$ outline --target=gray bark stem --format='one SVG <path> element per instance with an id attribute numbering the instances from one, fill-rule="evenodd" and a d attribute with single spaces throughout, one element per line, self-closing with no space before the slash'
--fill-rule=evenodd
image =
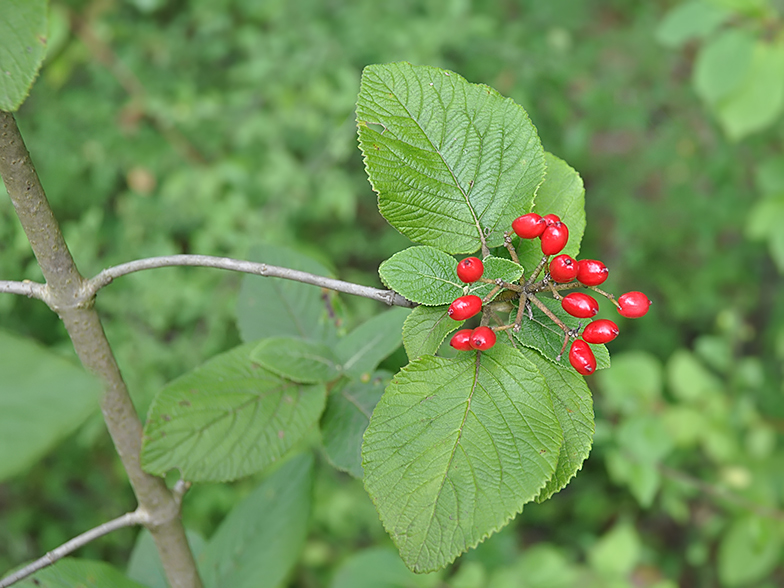
<path id="1" fill-rule="evenodd" d="M 11 200 L 46 280 L 44 299 L 63 321 L 78 355 L 87 370 L 96 374 L 103 381 L 104 391 L 101 407 L 108 429 L 135 493 L 140 509 L 149 515 L 145 526 L 151 531 L 171 588 L 202 588 L 194 559 L 187 542 L 180 517 L 179 503 L 160 478 L 146 474 L 140 466 L 142 427 L 98 315 L 93 306 L 93 297 L 84 297 L 85 281 L 78 271 L 62 235 L 59 225 L 52 211 L 14 118 L 10 113 L 0 111 L 0 172 Z"/>

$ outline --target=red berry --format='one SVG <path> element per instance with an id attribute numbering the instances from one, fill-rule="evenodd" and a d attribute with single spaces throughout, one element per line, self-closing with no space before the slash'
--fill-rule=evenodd
<path id="1" fill-rule="evenodd" d="M 554 214 L 548 214 L 543 217 L 545 221 L 547 226 L 550 226 L 555 223 L 560 222 L 561 222 L 561 220 L 559 216 Z"/>
<path id="2" fill-rule="evenodd" d="M 496 334 L 490 327 L 484 326 L 480 326 L 473 330 L 470 336 L 470 343 L 472 348 L 479 350 L 487 350 L 494 346 L 496 342 Z"/>
<path id="3" fill-rule="evenodd" d="M 644 316 L 647 312 L 650 306 L 651 302 L 644 293 L 638 291 L 634 291 L 621 295 L 618 300 L 619 306 L 619 313 L 623 316 L 629 318 L 638 318 Z"/>
<path id="4" fill-rule="evenodd" d="M 545 229 L 547 225 L 546 221 L 538 214 L 534 213 L 529 213 L 519 217 L 512 222 L 512 229 L 519 237 L 529 239 L 539 237 Z"/>
<path id="5" fill-rule="evenodd" d="M 571 364 L 578 373 L 582 375 L 590 375 L 595 371 L 597 363 L 594 355 L 588 344 L 584 341 L 577 339 L 572 344 L 569 353 L 569 360 Z"/>
<path id="6" fill-rule="evenodd" d="M 483 262 L 478 257 L 469 257 L 460 261 L 457 266 L 457 275 L 460 280 L 466 283 L 474 283 L 482 277 L 484 270 Z"/>
<path id="7" fill-rule="evenodd" d="M 612 321 L 607 319 L 599 319 L 593 321 L 586 326 L 582 333 L 582 337 L 586 342 L 594 344 L 602 344 L 607 343 L 616 338 L 619 332 L 618 326 Z"/>
<path id="8" fill-rule="evenodd" d="M 581 292 L 573 292 L 562 298 L 561 303 L 563 309 L 572 316 L 579 318 L 592 318 L 598 311 L 598 302 L 591 296 Z"/>
<path id="9" fill-rule="evenodd" d="M 563 223 L 559 221 L 547 227 L 541 235 L 541 246 L 542 250 L 545 255 L 554 255 L 560 252 L 565 246 L 568 240 L 569 235 L 567 226 Z"/>
<path id="10" fill-rule="evenodd" d="M 468 351 L 472 349 L 470 338 L 472 333 L 472 329 L 463 329 L 456 332 L 452 337 L 450 341 L 450 345 L 457 350 L 464 351 Z"/>
<path id="11" fill-rule="evenodd" d="M 602 284 L 607 278 L 609 271 L 603 262 L 596 260 L 585 259 L 577 262 L 578 267 L 577 278 L 579 282 L 587 286 L 596 286 Z"/>
<path id="12" fill-rule="evenodd" d="M 454 320 L 458 321 L 465 320 L 474 316 L 481 311 L 482 305 L 482 299 L 475 295 L 468 295 L 457 298 L 451 305 L 448 310 L 448 315 Z"/>
<path id="13" fill-rule="evenodd" d="M 578 266 L 574 259 L 568 255 L 562 254 L 553 258 L 550 263 L 549 269 L 551 277 L 555 282 L 564 283 L 572 281 L 578 275 Z"/>

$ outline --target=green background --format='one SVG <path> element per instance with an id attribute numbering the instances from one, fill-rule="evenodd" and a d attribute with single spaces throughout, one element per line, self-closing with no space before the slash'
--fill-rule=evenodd
<path id="1" fill-rule="evenodd" d="M 588 222 L 580 255 L 602 259 L 610 268 L 608 290 L 643 290 L 655 303 L 646 319 L 619 322 L 623 335 L 609 345 L 615 366 L 588 380 L 594 392 L 597 427 L 593 452 L 571 486 L 541 505 L 529 505 L 513 524 L 447 569 L 441 579 L 411 579 L 381 552 L 367 552 L 370 564 L 351 557 L 368 547 L 391 545 L 361 484 L 317 459 L 309 536 L 289 584 L 298 587 L 351 586 L 351 570 L 389 566 L 390 585 L 478 587 L 643 586 L 647 587 L 778 586 L 784 583 L 780 524 L 771 531 L 762 519 L 783 520 L 784 465 L 781 369 L 784 339 L 778 230 L 784 182 L 781 120 L 732 140 L 690 81 L 707 32 L 676 35 L 661 26 L 675 2 L 584 1 L 477 1 L 145 0 L 51 1 L 48 52 L 39 78 L 16 117 L 79 268 L 86 276 L 133 258 L 176 253 L 198 253 L 246 258 L 257 243 L 278 243 L 315 257 L 340 278 L 378 287 L 377 265 L 410 244 L 380 217 L 357 147 L 354 111 L 361 69 L 368 64 L 403 60 L 451 69 L 473 82 L 485 83 L 525 106 L 546 148 L 582 173 Z M 206 269 L 173 267 L 127 276 L 102 291 L 96 304 L 140 412 L 165 383 L 240 341 L 234 314 L 241 276 Z M 0 484 L 0 571 L 40 555 L 80 532 L 133 508 L 133 497 L 98 413 L 36 466 Z M 39 302 L 11 295 L 0 297 L 0 328 L 47 345 L 57 354 L 71 359 L 70 343 L 56 316 Z M 258 477 L 227 485 L 199 485 L 185 498 L 185 526 L 206 536 L 257 483 Z M 0 201 L 0 278 L 42 280 L 7 198 Z M 713 2 L 734 15 L 724 26 L 776 44 L 784 20 L 766 1 Z M 138 531 L 126 528 L 84 548 L 77 554 L 125 566 Z M 382 309 L 374 302 L 341 296 L 347 331 Z M 401 349 L 381 366 L 395 372 L 406 360 Z"/>

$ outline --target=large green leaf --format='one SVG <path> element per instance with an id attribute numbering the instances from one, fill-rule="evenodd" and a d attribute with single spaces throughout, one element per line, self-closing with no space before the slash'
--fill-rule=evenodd
<path id="1" fill-rule="evenodd" d="M 372 413 L 390 380 L 391 374 L 383 370 L 373 374 L 367 381 L 355 380 L 346 381 L 331 392 L 321 422 L 322 440 L 328 457 L 333 465 L 359 479 L 363 477 L 361 454 L 362 437 L 368 425 Z"/>
<path id="2" fill-rule="evenodd" d="M 11 111 L 18 109 L 28 94 L 46 53 L 47 35 L 47 0 L 0 0 L 0 55 L 0 110 Z"/>
<path id="3" fill-rule="evenodd" d="M 568 365 L 567 357 L 569 348 L 568 344 L 559 363 L 556 359 L 563 347 L 565 335 L 563 330 L 535 305 L 531 305 L 533 319 L 529 319 L 527 311 L 523 317 L 520 331 L 514 333 L 516 339 L 525 346 L 536 350 L 549 360 L 560 365 Z M 568 314 L 561 306 L 560 302 L 549 296 L 538 296 L 539 300 L 558 318 L 571 330 L 582 324 L 583 326 L 589 321 L 585 319 L 578 319 Z M 596 357 L 598 370 L 610 367 L 610 359 L 606 346 L 591 344 L 590 347 Z M 512 313 L 509 320 L 514 321 L 517 312 L 516 308 Z"/>
<path id="4" fill-rule="evenodd" d="M 329 319 L 326 303 L 319 288 L 311 285 L 285 279 L 246 275 L 243 280 L 237 303 L 237 325 L 243 341 L 248 342 L 267 337 L 288 336 L 306 339 L 323 340 L 333 334 L 335 327 Z M 264 244 L 253 248 L 249 257 L 252 261 L 285 267 L 323 276 L 330 276 L 331 272 L 311 258 L 281 246 Z"/>
<path id="5" fill-rule="evenodd" d="M 482 233 L 486 233 L 489 246 L 499 246 L 514 217 L 529 208 L 544 172 L 543 151 L 535 130 L 523 108 L 484 85 L 471 84 L 455 73 L 431 67 L 420 67 L 405 63 L 367 66 L 363 72 L 357 107 L 359 139 L 371 185 L 378 194 L 380 211 L 391 225 L 415 242 L 433 246 L 451 253 L 470 253 L 480 249 Z"/>
<path id="6" fill-rule="evenodd" d="M 715 111 L 726 133 L 731 139 L 738 140 L 751 133 L 764 129 L 773 123 L 780 115 L 784 106 L 784 42 L 770 43 L 759 40 L 755 45 L 748 71 L 740 86 L 716 104 Z"/>
<path id="7" fill-rule="evenodd" d="M 253 349 L 249 358 L 265 369 L 287 379 L 302 383 L 326 383 L 339 377 L 341 372 L 336 359 L 330 347 L 323 343 L 288 337 L 274 337 L 264 339 Z"/>
<path id="8" fill-rule="evenodd" d="M 447 315 L 448 307 L 444 305 L 435 307 L 419 306 L 412 311 L 406 320 L 403 329 L 403 341 L 406 352 L 410 361 L 427 354 L 432 355 L 436 353 L 447 335 L 461 327 L 464 321 L 454 321 Z"/>
<path id="9" fill-rule="evenodd" d="M 586 224 L 585 207 L 585 191 L 582 179 L 578 173 L 561 159 L 549 153 L 545 153 L 547 172 L 544 182 L 537 192 L 533 211 L 543 216 L 547 214 L 557 214 L 566 225 L 569 231 L 569 239 L 562 252 L 576 258 L 579 252 Z M 529 273 L 538 263 L 542 257 L 541 244 L 540 239 L 521 239 L 518 249 L 521 264 Z"/>
<path id="10" fill-rule="evenodd" d="M 222 481 L 234 479 L 262 470 L 281 456 L 318 422 L 325 403 L 326 391 L 324 384 L 304 385 L 282 378 L 252 362 L 249 356 L 256 344 L 246 344 L 216 357 L 167 385 L 158 395 L 151 406 L 144 432 L 142 464 L 146 471 L 161 476 L 174 467 L 179 469 L 184 479 L 195 481 Z"/>
<path id="11" fill-rule="evenodd" d="M 382 523 L 395 541 L 406 564 L 414 571 L 430 571 L 442 567 L 498 529 L 539 494 L 556 469 L 563 436 L 546 383 L 535 366 L 512 347 L 499 345 L 477 357 L 477 353 L 462 353 L 452 360 L 426 355 L 414 361 L 395 376 L 375 410 L 363 442 L 363 463 L 366 487 L 379 512 Z"/>
<path id="12" fill-rule="evenodd" d="M 147 588 L 144 586 L 128 578 L 121 572 L 109 564 L 103 562 L 64 557 L 51 566 L 43 569 L 14 585 L 20 588 L 104 588 L 108 587 L 117 588 Z"/>
<path id="13" fill-rule="evenodd" d="M 534 364 L 543 376 L 550 390 L 556 416 L 563 432 L 563 439 L 557 466 L 554 474 L 537 498 L 537 502 L 542 502 L 565 487 L 581 468 L 591 449 L 594 430 L 594 418 L 591 392 L 582 377 L 569 367 L 559 367 L 546 360 L 537 352 L 525 349 L 522 354 Z"/>
<path id="14" fill-rule="evenodd" d="M 427 246 L 407 248 L 397 253 L 382 263 L 379 268 L 379 275 L 384 284 L 413 302 L 430 306 L 449 304 L 458 297 L 463 295 L 463 283 L 458 279 L 456 271 L 457 261 L 451 256 L 437 249 Z"/>
<path id="15" fill-rule="evenodd" d="M 344 373 L 349 376 L 358 378 L 373 371 L 379 363 L 393 352 L 400 346 L 402 339 L 402 329 L 405 321 L 411 311 L 403 308 L 394 308 L 376 315 L 362 324 L 338 342 L 335 353 L 339 360 Z"/>
<path id="16" fill-rule="evenodd" d="M 309 455 L 300 455 L 292 458 L 271 475 L 252 493 L 231 511 L 210 540 L 199 559 L 200 567 L 206 588 L 275 588 L 281 585 L 298 559 L 306 537 L 310 512 L 313 477 L 313 458 Z"/>
<path id="17" fill-rule="evenodd" d="M 14 336 L 0 331 L 0 480 L 8 478 L 24 470 L 33 464 L 85 421 L 89 415 L 99 408 L 101 389 L 99 382 L 78 366 L 26 339 Z"/>

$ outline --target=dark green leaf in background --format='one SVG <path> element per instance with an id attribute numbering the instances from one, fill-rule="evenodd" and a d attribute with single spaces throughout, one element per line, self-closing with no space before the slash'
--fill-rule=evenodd
<path id="1" fill-rule="evenodd" d="M 388 548 L 372 548 L 357 553 L 348 558 L 338 569 L 330 587 L 338 588 L 434 588 L 439 585 L 439 574 L 415 574 L 408 570 L 402 562 L 398 554 Z"/>
<path id="2" fill-rule="evenodd" d="M 251 361 L 258 363 L 261 367 L 284 378 L 306 384 L 325 383 L 340 376 L 340 369 L 331 348 L 325 344 L 301 339 L 286 337 L 273 337 L 262 339 L 250 353 Z"/>
<path id="3" fill-rule="evenodd" d="M 99 406 L 101 391 L 100 383 L 81 368 L 29 340 L 0 332 L 0 481 L 16 475 L 32 465 L 86 420 Z"/>
<path id="4" fill-rule="evenodd" d="M 339 341 L 335 349 L 335 353 L 341 365 L 342 371 L 348 376 L 358 378 L 373 371 L 378 365 L 383 360 L 400 346 L 402 339 L 402 329 L 405 321 L 411 311 L 404 308 L 394 308 L 376 315 L 365 322 Z"/>
<path id="5" fill-rule="evenodd" d="M 129 559 L 126 573 L 129 578 L 142 584 L 148 588 L 170 588 L 154 541 L 151 534 L 145 529 L 140 532 L 135 543 Z M 189 545 L 195 558 L 199 557 L 206 544 L 205 539 L 196 532 L 186 529 L 186 534 Z"/>
<path id="6" fill-rule="evenodd" d="M 275 588 L 280 587 L 298 559 L 306 537 L 311 508 L 313 476 L 313 458 L 309 455 L 298 455 L 289 460 L 273 473 L 255 490 L 229 513 L 210 540 L 199 558 L 199 566 L 206 588 Z"/>
<path id="7" fill-rule="evenodd" d="M 421 306 L 415 307 L 404 323 L 403 332 L 403 343 L 410 362 L 422 355 L 432 355 L 436 353 L 447 335 L 461 327 L 465 321 L 455 321 L 447 315 L 448 307 L 444 305 L 435 307 Z"/>
<path id="8" fill-rule="evenodd" d="M 43 569 L 15 585 L 20 588 L 144 588 L 146 587 L 128 578 L 116 568 L 103 562 L 72 558 L 63 558 L 51 566 Z"/>
<path id="9" fill-rule="evenodd" d="M 406 249 L 397 253 L 382 263 L 379 269 L 379 275 L 384 284 L 411 301 L 430 306 L 449 304 L 463 294 L 463 284 L 456 275 L 457 261 L 452 256 L 432 247 L 421 246 Z"/>
<path id="10" fill-rule="evenodd" d="M 366 487 L 377 508 L 382 522 L 398 547 L 405 563 L 414 571 L 431 571 L 442 567 L 508 522 L 525 504 L 536 497 L 555 471 L 563 436 L 546 383 L 535 366 L 512 347 L 500 344 L 477 359 L 476 353 L 464 353 L 452 360 L 425 355 L 411 363 L 395 376 L 375 410 L 365 436 L 362 453 Z"/>
<path id="11" fill-rule="evenodd" d="M 693 73 L 693 84 L 697 93 L 709 106 L 713 107 L 722 99 L 741 86 L 748 73 L 754 52 L 755 38 L 749 31 L 733 28 L 722 32 L 709 40 L 701 47 L 695 61 Z"/>
<path id="12" fill-rule="evenodd" d="M 666 15 L 656 30 L 656 38 L 663 45 L 669 48 L 676 48 L 691 40 L 705 37 L 714 31 L 732 16 L 731 12 L 718 3 L 707 0 L 693 0 L 673 6 Z"/>
<path id="13" fill-rule="evenodd" d="M 237 303 L 237 325 L 243 340 L 248 343 L 265 337 L 287 336 L 318 340 L 327 339 L 334 330 L 334 326 L 329 320 L 326 305 L 319 287 L 290 280 L 247 275 L 243 280 Z M 270 244 L 261 244 L 252 249 L 249 260 L 289 268 L 331 278 L 331 272 L 321 264 L 311 258 L 284 247 Z"/>
<path id="14" fill-rule="evenodd" d="M 762 580 L 771 573 L 781 560 L 782 552 L 782 535 L 780 522 L 773 519 L 768 519 L 746 514 L 733 522 L 723 537 L 718 550 L 718 572 L 723 585 L 728 587 L 745 586 Z"/>
<path id="15" fill-rule="evenodd" d="M 47 35 L 47 0 L 0 0 L 0 110 L 11 111 L 18 109 L 28 94 L 46 53 Z"/>
<path id="16" fill-rule="evenodd" d="M 582 179 L 578 173 L 563 160 L 549 153 L 544 153 L 547 170 L 544 182 L 537 191 L 533 211 L 543 216 L 547 214 L 557 214 L 566 225 L 569 231 L 569 240 L 562 252 L 576 258 L 579 252 L 586 225 L 585 204 L 585 190 Z M 541 243 L 540 239 L 521 239 L 518 249 L 520 262 L 527 272 L 531 272 L 542 258 Z M 506 230 L 512 230 L 510 225 Z"/>
<path id="17" fill-rule="evenodd" d="M 250 360 L 250 354 L 257 344 L 248 344 L 217 356 L 166 386 L 158 395 L 151 406 L 146 425 L 141 460 L 146 471 L 160 476 L 177 467 L 184 479 L 194 481 L 222 481 L 234 479 L 262 470 L 279 458 L 317 423 L 327 398 L 324 384 L 306 385 L 296 383 L 273 374 Z"/>
<path id="18" fill-rule="evenodd" d="M 322 440 L 328 457 L 333 465 L 359 479 L 363 477 L 361 454 L 362 437 L 368 425 L 372 413 L 390 380 L 391 374 L 383 370 L 375 373 L 366 381 L 353 379 L 340 384 L 330 393 L 321 423 Z"/>
<path id="19" fill-rule="evenodd" d="M 482 232 L 486 231 L 489 246 L 499 246 L 514 217 L 529 209 L 536 189 L 542 180 L 544 169 L 542 148 L 535 130 L 523 108 L 484 85 L 471 84 L 455 73 L 431 67 L 420 67 L 405 63 L 367 66 L 363 72 L 357 109 L 360 145 L 371 184 L 379 196 L 379 209 L 390 224 L 413 241 L 454 253 L 471 253 L 480 249 Z"/>

